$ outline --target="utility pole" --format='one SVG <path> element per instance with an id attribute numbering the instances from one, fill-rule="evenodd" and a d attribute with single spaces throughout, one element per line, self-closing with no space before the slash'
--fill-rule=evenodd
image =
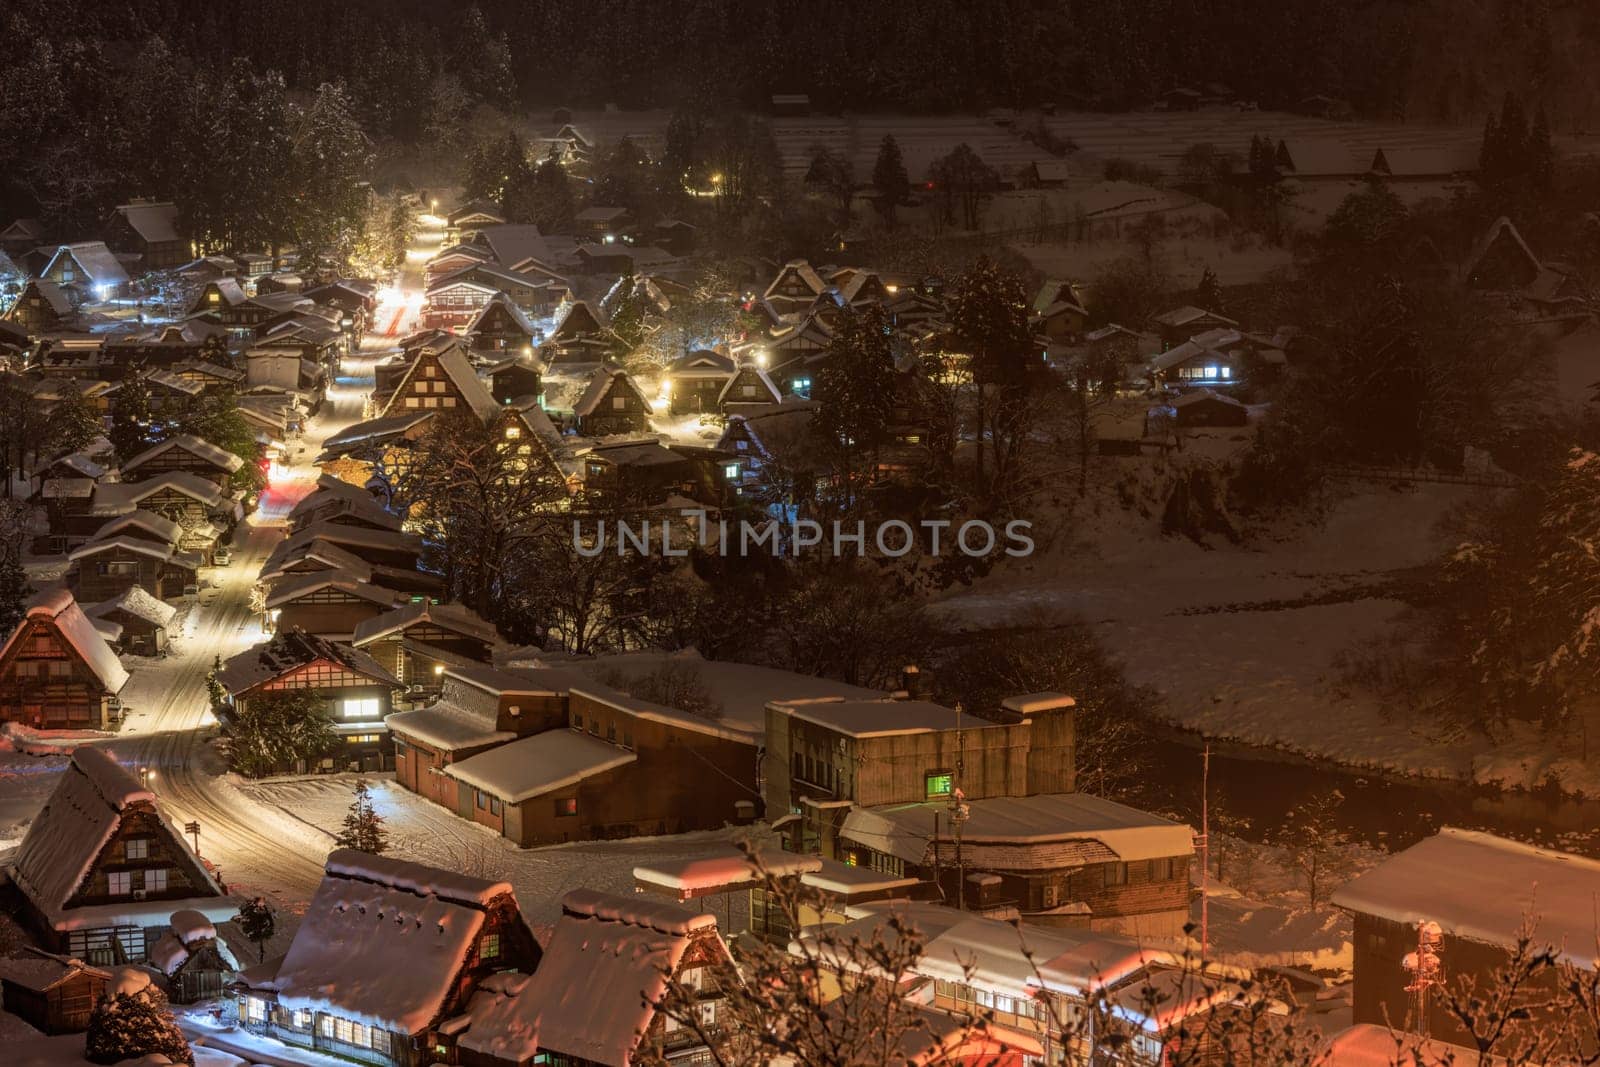
<path id="1" fill-rule="evenodd" d="M 1202 947 L 1202 960 L 1209 951 L 1209 844 L 1209 743 L 1203 749 L 1202 788 Z"/>
<path id="2" fill-rule="evenodd" d="M 950 820 L 953 833 L 957 874 L 957 888 L 958 910 L 964 910 L 965 886 L 965 876 L 962 852 L 962 828 L 970 813 L 961 784 L 963 765 L 964 735 L 961 727 L 962 705 L 958 701 L 954 708 L 957 750 L 949 804 Z"/>

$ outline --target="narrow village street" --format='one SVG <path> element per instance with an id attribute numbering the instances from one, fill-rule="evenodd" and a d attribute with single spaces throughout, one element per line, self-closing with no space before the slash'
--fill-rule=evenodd
<path id="1" fill-rule="evenodd" d="M 109 746 L 122 761 L 142 769 L 177 826 L 199 823 L 200 854 L 215 865 L 236 894 L 264 895 L 292 909 L 311 896 L 321 876 L 327 836 L 279 809 L 261 806 L 227 782 L 221 758 L 210 745 L 218 729 L 208 705 L 206 678 L 217 656 L 224 660 L 267 637 L 250 606 L 251 592 L 263 563 L 284 536 L 288 513 L 315 485 L 319 472 L 314 461 L 325 439 L 362 418 L 364 404 L 373 386 L 373 367 L 413 326 L 421 303 L 422 261 L 437 250 L 442 235 L 435 229 L 421 229 L 396 286 L 383 291 L 373 325 L 356 352 L 345 357 L 322 409 L 289 446 L 290 457 L 275 466 L 256 510 L 235 531 L 231 564 L 213 569 L 166 657 L 140 664 L 122 695 L 127 712 L 122 734 Z"/>

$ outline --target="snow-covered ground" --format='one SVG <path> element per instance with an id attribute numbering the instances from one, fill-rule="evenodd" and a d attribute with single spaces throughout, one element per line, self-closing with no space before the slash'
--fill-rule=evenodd
<path id="1" fill-rule="evenodd" d="M 1453 509 L 1491 490 L 1467 486 L 1354 484 L 1322 517 L 1245 545 L 1200 545 L 1181 537 L 1161 537 L 1156 522 L 1124 511 L 1108 486 L 1111 476 L 1100 477 L 1087 502 L 1071 514 L 1049 516 L 1055 538 L 1046 550 L 943 597 L 938 609 L 960 625 L 982 628 L 1007 625 L 1037 607 L 1071 612 L 1096 625 L 1133 680 L 1156 688 L 1170 720 L 1211 737 L 1277 747 L 1354 766 L 1533 787 L 1552 773 L 1569 787 L 1600 794 L 1600 764 L 1583 765 L 1564 747 L 1532 735 L 1496 746 L 1475 735 L 1448 738 L 1344 682 L 1336 659 L 1358 641 L 1383 638 L 1399 618 L 1404 605 L 1383 595 L 1382 584 L 1430 562 L 1443 544 L 1438 524 Z M 1148 477 L 1149 461 L 1127 460 L 1118 471 Z"/>

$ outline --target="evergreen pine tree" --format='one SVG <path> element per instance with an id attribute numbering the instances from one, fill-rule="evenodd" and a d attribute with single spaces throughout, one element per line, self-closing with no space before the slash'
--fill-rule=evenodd
<path id="1" fill-rule="evenodd" d="M 109 439 L 119 459 L 125 461 L 136 455 L 156 440 L 151 427 L 152 419 L 149 388 L 142 376 L 134 375 L 124 379 L 112 405 Z"/>
<path id="2" fill-rule="evenodd" d="M 553 154 L 538 164 L 534 174 L 532 186 L 535 204 L 533 221 L 546 233 L 560 232 L 569 228 L 573 220 L 574 210 L 573 194 L 566 170 Z"/>
<path id="3" fill-rule="evenodd" d="M 217 677 L 222 667 L 219 653 L 214 658 L 214 662 L 206 678 L 206 684 L 211 708 L 215 711 L 223 706 L 225 692 Z"/>
<path id="4" fill-rule="evenodd" d="M 96 1064 L 114 1064 L 151 1055 L 162 1055 L 175 1064 L 194 1064 L 194 1054 L 159 992 L 149 985 L 146 978 L 146 986 L 134 992 L 121 991 L 101 998 L 90 1017 L 85 1040 L 84 1057 Z"/>
<path id="5" fill-rule="evenodd" d="M 339 846 L 373 854 L 380 854 L 387 849 L 387 832 L 384 825 L 384 820 L 376 811 L 371 802 L 369 788 L 364 780 L 358 780 L 355 787 L 354 798 L 344 819 L 343 829 L 335 840 Z"/>
<path id="6" fill-rule="evenodd" d="M 27 602 L 33 591 L 15 552 L 8 552 L 0 560 L 0 641 L 4 640 L 25 617 Z"/>
<path id="7" fill-rule="evenodd" d="M 1537 192 L 1548 192 L 1554 179 L 1555 153 L 1546 112 L 1542 107 L 1538 111 L 1528 139 L 1528 173 L 1531 185 Z"/>
<path id="8" fill-rule="evenodd" d="M 1196 305 L 1210 311 L 1219 312 L 1223 311 L 1223 300 L 1220 282 L 1213 269 L 1207 266 L 1204 270 L 1196 289 L 1195 299 Z"/>
<path id="9" fill-rule="evenodd" d="M 258 947 L 258 961 L 264 960 L 264 946 L 275 934 L 275 913 L 265 898 L 257 897 L 242 904 L 235 920 L 244 936 Z"/>
<path id="10" fill-rule="evenodd" d="M 892 134 L 886 134 L 880 143 L 872 175 L 872 183 L 879 196 L 878 202 L 889 224 L 894 225 L 897 206 L 905 202 L 909 186 L 909 178 L 899 146 Z"/>

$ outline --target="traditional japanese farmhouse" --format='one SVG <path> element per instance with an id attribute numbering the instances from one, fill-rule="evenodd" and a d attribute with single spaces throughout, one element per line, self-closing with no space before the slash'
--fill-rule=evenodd
<path id="1" fill-rule="evenodd" d="M 651 1050 L 675 1062 L 694 1063 L 703 1045 L 695 1031 L 658 1012 L 655 1006 L 673 983 L 698 989 L 700 1014 L 706 1025 L 716 1027 L 720 997 L 714 974 L 733 962 L 712 915 L 692 913 L 674 905 L 580 889 L 568 893 L 562 900 L 562 912 L 533 975 L 478 990 L 462 1020 L 465 1028 L 455 1045 L 462 1067 L 528 1067 L 539 1062 L 577 1067 L 629 1067 Z"/>
<path id="2" fill-rule="evenodd" d="M 725 385 L 735 372 L 735 363 L 731 358 L 709 350 L 697 349 L 687 353 L 668 366 L 666 376 L 669 392 L 669 413 L 676 415 L 716 412 Z"/>
<path id="3" fill-rule="evenodd" d="M 298 691 L 311 691 L 321 703 L 325 717 L 333 723 L 345 746 L 341 752 L 326 757 L 318 767 L 297 766 L 281 768 L 284 773 L 357 769 L 369 772 L 390 769 L 393 749 L 384 721 L 400 681 L 363 651 L 297 630 L 281 630 L 270 639 L 228 659 L 215 676 L 234 715 L 247 713 L 252 702 Z"/>
<path id="4" fill-rule="evenodd" d="M 470 349 L 475 352 L 519 352 L 536 344 L 541 334 L 529 319 L 526 311 L 504 292 L 497 292 L 490 297 L 467 326 L 463 334 Z"/>
<path id="5" fill-rule="evenodd" d="M 503 644 L 494 626 L 463 605 L 426 602 L 409 603 L 360 623 L 354 631 L 353 644 L 370 655 L 406 687 L 436 688 L 443 668 L 488 663 L 494 650 Z"/>
<path id="6" fill-rule="evenodd" d="M 486 422 L 493 417 L 499 405 L 475 373 L 459 340 L 422 348 L 396 389 L 384 412 L 387 418 L 421 410 L 440 409 L 466 409 Z"/>
<path id="7" fill-rule="evenodd" d="M 1591 972 L 1596 966 L 1595 890 L 1600 883 L 1600 860 L 1519 843 L 1483 832 L 1448 828 L 1394 855 L 1332 894 L 1331 903 L 1354 916 L 1354 1023 L 1424 1028 L 1433 1037 L 1471 1044 L 1469 1036 L 1439 998 L 1432 999 L 1427 1020 L 1414 1020 L 1416 997 L 1407 990 L 1415 974 L 1404 965 L 1408 955 L 1421 952 L 1422 924 L 1438 929 L 1435 951 L 1453 981 L 1475 980 L 1483 989 L 1506 963 L 1525 922 L 1536 922 L 1535 943 L 1555 946 L 1559 961 Z M 1532 1016 L 1515 1024 L 1530 1033 L 1554 1024 L 1544 1010 L 1534 1006 Z M 1536 988 L 1554 988 L 1557 973 L 1552 969 L 1535 976 Z"/>
<path id="8" fill-rule="evenodd" d="M 1185 305 L 1154 316 L 1152 321 L 1166 346 L 1176 345 L 1195 335 L 1211 330 L 1235 328 L 1239 325 L 1237 321 L 1215 312 L 1189 305 Z"/>
<path id="9" fill-rule="evenodd" d="M 604 366 L 594 372 L 586 389 L 574 405 L 574 414 L 578 430 L 582 435 L 595 437 L 648 431 L 651 404 L 624 369 Z"/>
<path id="10" fill-rule="evenodd" d="M 600 322 L 595 313 L 585 301 L 572 302 L 539 351 L 546 365 L 561 363 L 599 363 L 620 355 L 624 347 L 620 339 Z"/>
<path id="11" fill-rule="evenodd" d="M 241 1027 L 288 1043 L 383 1067 L 428 1067 L 451 1042 L 442 1025 L 465 1013 L 480 983 L 501 971 L 534 972 L 541 954 L 508 883 L 485 880 L 399 860 L 343 849 L 329 854 L 325 875 L 285 956 L 243 970 L 235 983 Z"/>
<path id="12" fill-rule="evenodd" d="M 233 917 L 237 907 L 157 806 L 155 794 L 102 749 L 84 746 L 75 750 L 69 766 L 19 847 L 10 874 L 24 897 L 27 916 L 51 949 L 98 966 L 146 961 L 150 945 L 165 931 L 173 911 L 191 910 L 216 923 Z"/>
<path id="13" fill-rule="evenodd" d="M 780 318 L 788 320 L 807 312 L 827 285 L 807 260 L 792 260 L 785 265 L 763 294 L 763 300 L 774 308 Z"/>
<path id="14" fill-rule="evenodd" d="M 376 530 L 398 531 L 401 527 L 401 519 L 383 507 L 371 493 L 324 473 L 318 478 L 315 489 L 300 500 L 288 513 L 288 527 L 291 535 L 317 523 L 363 527 Z"/>
<path id="15" fill-rule="evenodd" d="M 3 316 L 4 321 L 16 324 L 34 336 L 61 331 L 70 328 L 76 317 L 76 311 L 62 288 L 56 282 L 45 279 L 31 279 L 25 285 L 21 293 Z"/>
<path id="16" fill-rule="evenodd" d="M 29 947 L 24 955 L 0 961 L 0 986 L 6 1011 L 46 1034 L 78 1033 L 87 1029 L 90 1016 L 112 979 L 111 972 L 78 959 Z"/>
<path id="17" fill-rule="evenodd" d="M 177 206 L 170 202 L 136 200 L 116 207 L 107 222 L 104 234 L 107 246 L 116 252 L 138 256 L 139 270 L 147 272 L 178 266 L 191 261 L 190 246 L 179 231 L 179 214 Z"/>
<path id="18" fill-rule="evenodd" d="M 349 642 L 359 624 L 410 600 L 405 594 L 378 585 L 344 576 L 332 569 L 290 576 L 274 583 L 265 600 L 265 609 L 275 628 L 281 631 L 297 629 L 335 641 Z"/>
<path id="19" fill-rule="evenodd" d="M 717 409 L 725 415 L 741 414 L 748 415 L 764 407 L 782 402 L 782 394 L 764 369 L 754 362 L 745 362 L 738 366 L 732 375 L 727 378 L 717 400 Z"/>
<path id="20" fill-rule="evenodd" d="M 0 719 L 43 729 L 105 729 L 111 724 L 113 703 L 129 677 L 116 656 L 68 591 L 60 589 L 39 594 L 29 603 L 25 615 L 0 648 Z"/>
<path id="21" fill-rule="evenodd" d="M 39 275 L 41 279 L 58 284 L 75 305 L 90 301 L 103 301 L 119 295 L 130 280 L 127 271 L 116 255 L 101 241 L 89 241 L 59 246 Z"/>
<path id="22" fill-rule="evenodd" d="M 226 490 L 233 476 L 243 465 L 243 460 L 237 455 L 191 434 L 177 434 L 137 454 L 121 465 L 121 479 L 127 482 L 138 482 L 171 471 L 185 471 L 201 477 Z"/>
<path id="23" fill-rule="evenodd" d="M 177 612 L 177 607 L 152 595 L 140 586 L 132 586 L 119 595 L 88 607 L 85 612 L 91 619 L 108 621 L 120 627 L 120 636 L 116 642 L 118 648 L 137 655 L 153 656 L 162 653 L 167 647 L 169 629 Z"/>
<path id="24" fill-rule="evenodd" d="M 138 589 L 159 601 L 176 599 L 197 590 L 197 573 L 202 561 L 200 555 L 183 551 L 172 543 L 163 543 L 127 532 L 100 535 L 72 550 L 67 557 L 74 566 L 74 587 L 78 596 L 85 602 L 113 600 L 132 589 Z"/>

